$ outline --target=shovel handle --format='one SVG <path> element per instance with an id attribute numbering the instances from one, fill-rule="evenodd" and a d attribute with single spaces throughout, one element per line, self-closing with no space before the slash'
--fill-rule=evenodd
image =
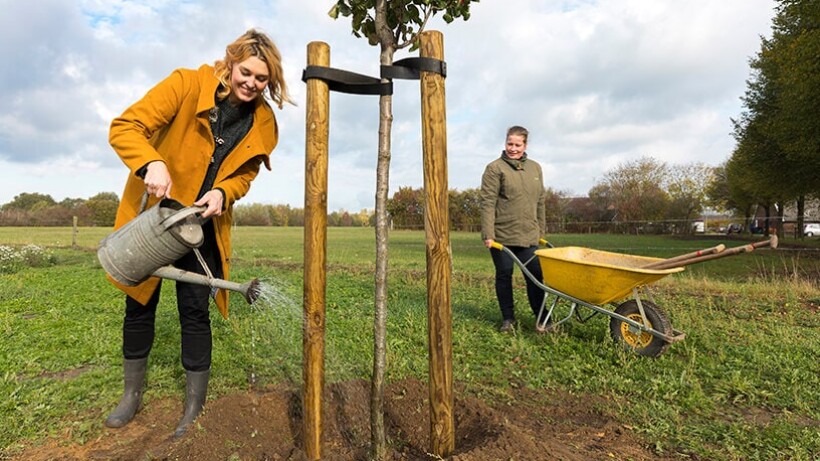
<path id="1" fill-rule="evenodd" d="M 679 261 L 671 261 L 673 262 L 662 261 L 650 269 L 658 270 L 684 266 L 742 253 L 751 252 L 760 247 L 769 246 L 773 249 L 777 247 L 777 238 L 775 234 L 768 240 L 736 247 L 717 253 L 695 257 Z"/>
<path id="2" fill-rule="evenodd" d="M 642 267 L 645 269 L 655 269 L 661 266 L 670 267 L 674 266 L 668 266 L 668 264 L 706 255 L 714 254 L 722 252 L 725 248 L 725 245 L 719 243 L 719 245 L 701 250 L 696 251 L 670 258 L 648 264 Z"/>

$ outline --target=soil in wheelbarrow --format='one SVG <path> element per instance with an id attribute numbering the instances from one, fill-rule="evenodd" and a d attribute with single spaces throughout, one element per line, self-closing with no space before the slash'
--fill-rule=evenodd
<path id="1" fill-rule="evenodd" d="M 300 389 L 280 387 L 239 393 L 208 401 L 205 411 L 187 435 L 178 440 L 170 439 L 181 413 L 181 402 L 174 400 L 151 400 L 128 426 L 119 430 L 104 429 L 99 436 L 81 445 L 66 442 L 68 435 L 25 450 L 11 460 L 194 460 L 198 461 L 221 460 L 277 460 L 302 461 L 308 459 L 303 452 Z M 665 460 L 652 452 L 631 427 L 606 410 L 611 407 L 600 398 L 516 387 L 503 399 L 483 400 L 458 393 L 454 403 L 456 448 L 453 460 L 464 461 L 515 460 Z M 326 461 L 367 460 L 369 440 L 369 381 L 352 381 L 327 385 L 325 390 L 322 459 Z M 405 380 L 387 386 L 385 400 L 385 422 L 389 446 L 389 460 L 431 460 L 439 458 L 426 453 L 429 449 L 427 385 L 423 381 Z"/>

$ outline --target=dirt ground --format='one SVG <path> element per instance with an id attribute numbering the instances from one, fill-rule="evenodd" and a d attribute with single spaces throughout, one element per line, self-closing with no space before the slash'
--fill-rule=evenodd
<path id="1" fill-rule="evenodd" d="M 170 438 L 181 414 L 181 401 L 167 399 L 149 401 L 127 427 L 117 430 L 105 429 L 99 437 L 82 445 L 66 444 L 63 439 L 53 439 L 41 445 L 29 447 L 11 459 L 23 461 L 128 460 L 157 460 L 304 461 L 300 389 L 282 387 L 234 394 L 207 402 L 205 410 L 187 435 L 176 441 Z M 607 414 L 610 407 L 602 398 L 526 389 L 512 389 L 513 393 L 503 401 L 487 402 L 455 393 L 455 461 L 526 460 L 672 460 L 654 454 L 629 425 Z M 325 387 L 322 459 L 326 461 L 368 460 L 370 383 L 365 380 L 330 384 Z M 429 454 L 428 390 L 426 382 L 406 380 L 387 386 L 385 400 L 385 424 L 390 447 L 389 459 L 411 461 L 440 459 Z"/>

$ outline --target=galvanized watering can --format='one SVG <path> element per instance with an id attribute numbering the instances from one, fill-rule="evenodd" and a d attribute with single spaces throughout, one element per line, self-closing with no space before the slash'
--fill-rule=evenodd
<path id="1" fill-rule="evenodd" d="M 241 293 L 249 304 L 254 302 L 259 295 L 259 280 L 255 279 L 245 284 L 240 284 L 212 277 L 207 267 L 203 265 L 207 276 L 174 268 L 171 264 L 189 252 L 197 250 L 205 240 L 199 215 L 206 207 L 185 207 L 176 200 L 166 198 L 142 213 L 101 241 L 97 253 L 100 263 L 108 275 L 123 285 L 134 286 L 153 276 L 179 281 L 235 291 Z"/>

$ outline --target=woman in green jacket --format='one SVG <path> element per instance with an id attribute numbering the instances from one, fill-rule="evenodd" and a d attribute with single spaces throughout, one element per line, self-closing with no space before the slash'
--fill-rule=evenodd
<path id="1" fill-rule="evenodd" d="M 521 261 L 531 260 L 526 268 L 540 281 L 542 277 L 540 265 L 534 253 L 545 230 L 545 194 L 541 165 L 527 157 L 528 130 L 519 126 L 512 126 L 507 132 L 505 148 L 500 157 L 487 165 L 483 174 L 480 193 L 482 238 L 486 247 L 490 249 L 495 268 L 495 289 L 502 316 L 501 332 L 513 331 L 516 321 L 514 311 L 512 276 L 515 263 L 506 253 L 491 247 L 495 241 L 510 249 Z M 537 317 L 543 303 L 545 292 L 526 277 L 528 301 L 536 319 L 536 331 L 547 332 L 547 325 Z"/>
<path id="2" fill-rule="evenodd" d="M 141 212 L 143 196 L 148 197 L 146 208 L 165 198 L 171 198 L 183 204 L 207 207 L 201 214 L 205 239 L 199 250 L 213 275 L 229 279 L 230 237 L 233 203 L 247 193 L 262 163 L 270 170 L 269 157 L 278 140 L 277 122 L 265 95 L 281 109 L 284 101 L 290 102 L 282 70 L 280 52 L 268 36 L 251 29 L 227 46 L 224 59 L 195 69 L 177 69 L 111 123 L 109 142 L 130 171 L 115 222 L 115 228 L 121 227 Z M 160 293 L 160 279 L 153 277 L 134 287 L 123 286 L 108 278 L 126 294 L 123 340 L 125 390 L 121 401 L 104 423 L 109 427 L 122 427 L 132 420 L 141 402 L 148 357 L 153 343 L 155 315 Z M 209 314 L 210 287 L 176 282 L 177 301 L 181 330 L 181 361 L 186 373 L 186 398 L 183 417 L 174 433 L 180 437 L 203 409 L 211 362 L 212 341 Z M 178 268 L 202 274 L 206 271 L 192 251 L 173 264 Z M 219 289 L 214 295 L 216 305 L 225 318 L 228 314 L 228 293 Z"/>

